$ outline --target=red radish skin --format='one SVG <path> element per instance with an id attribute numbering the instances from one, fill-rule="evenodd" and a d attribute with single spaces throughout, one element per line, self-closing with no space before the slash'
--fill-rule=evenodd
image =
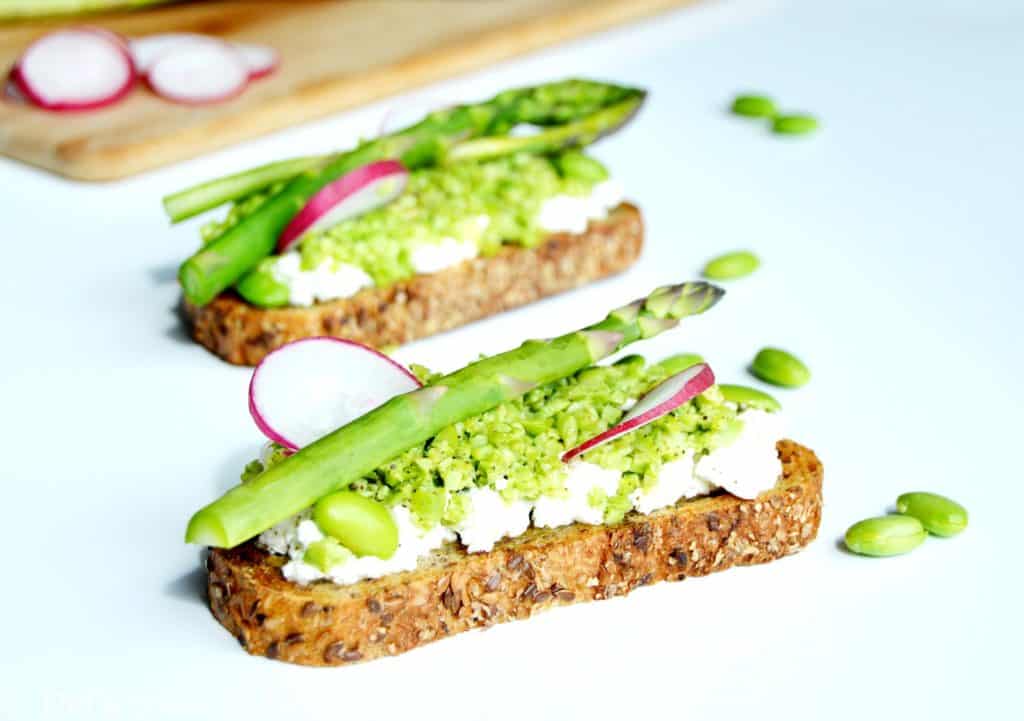
<path id="1" fill-rule="evenodd" d="M 253 371 L 248 389 L 248 408 L 257 428 L 270 440 L 294 452 L 312 441 L 310 428 L 301 428 L 302 422 L 295 420 L 309 413 L 322 420 L 326 411 L 331 417 L 330 430 L 349 422 L 365 412 L 399 394 L 419 389 L 423 385 L 407 368 L 372 348 L 353 341 L 331 337 L 318 336 L 297 340 L 269 353 Z M 289 409 L 273 405 L 294 402 L 303 403 L 302 388 L 295 387 L 295 393 L 281 394 L 283 373 L 294 373 L 302 381 L 316 383 L 316 370 L 330 370 L 323 377 L 329 382 L 344 378 L 347 369 L 353 377 L 351 386 L 364 403 L 365 409 L 358 412 L 349 407 L 339 407 L 328 386 L 321 393 L 319 385 L 313 402 L 322 404 L 317 408 L 300 407 Z M 281 375 L 276 388 L 267 389 L 269 372 Z M 330 356 L 326 365 L 321 363 L 326 356 L 298 355 L 309 350 Z M 367 392 L 386 387 L 386 390 L 371 398 Z M 297 364 L 289 368 L 288 362 Z"/>
<path id="2" fill-rule="evenodd" d="M 283 253 L 293 246 L 305 233 L 334 225 L 345 219 L 356 216 L 390 202 L 402 193 L 408 180 L 408 170 L 398 160 L 386 160 L 375 162 L 359 167 L 321 188 L 306 204 L 284 229 L 279 237 L 278 252 Z M 380 184 L 385 182 L 394 182 L 395 186 L 385 195 L 379 194 Z"/>
<path id="3" fill-rule="evenodd" d="M 701 363 L 690 367 L 670 377 L 654 388 L 639 401 L 623 418 L 618 424 L 564 453 L 561 460 L 567 463 L 584 453 L 652 422 L 672 411 L 711 387 L 716 382 L 712 369 L 706 364 Z"/>
<path id="4" fill-rule="evenodd" d="M 241 57 L 229 44 L 212 39 L 183 43 L 172 48 L 155 60 L 146 75 L 147 83 L 154 92 L 166 99 L 177 103 L 196 106 L 223 102 L 238 96 L 249 84 L 249 71 Z"/>
<path id="5" fill-rule="evenodd" d="M 233 46 L 240 55 L 248 68 L 250 80 L 258 80 L 266 77 L 274 73 L 280 65 L 280 56 L 276 49 L 263 45 L 240 43 L 233 43 Z"/>
<path id="6" fill-rule="evenodd" d="M 85 27 L 58 31 L 43 36 L 30 45 L 18 60 L 11 73 L 11 78 L 20 93 L 36 106 L 53 112 L 74 112 L 100 109 L 122 100 L 132 89 L 137 77 L 134 63 L 125 43 L 120 36 L 102 29 Z"/>

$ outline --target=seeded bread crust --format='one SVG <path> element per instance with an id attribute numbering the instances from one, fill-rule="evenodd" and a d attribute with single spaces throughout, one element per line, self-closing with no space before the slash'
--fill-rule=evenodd
<path id="1" fill-rule="evenodd" d="M 677 581 L 742 565 L 764 563 L 797 552 L 816 537 L 821 516 L 823 468 L 814 452 L 787 439 L 777 444 L 784 474 L 774 489 L 748 501 L 726 494 L 691 500 L 645 515 L 633 513 L 616 526 L 571 525 L 555 529 L 531 529 L 522 536 L 500 542 L 491 552 L 469 554 L 458 544 L 448 544 L 414 570 L 341 587 L 325 581 L 303 586 L 285 580 L 279 569 L 285 559 L 262 551 L 251 542 L 232 550 L 212 549 L 207 562 L 209 602 L 214 615 L 251 654 L 312 666 L 340 665 L 396 654 L 463 631 L 526 617 L 553 606 L 626 595 L 634 588 L 664 580 Z"/>
<path id="2" fill-rule="evenodd" d="M 386 288 L 366 288 L 352 297 L 318 304 L 308 308 L 294 307 L 263 309 L 250 305 L 233 292 L 224 293 L 202 308 L 185 302 L 184 307 L 195 340 L 226 361 L 240 365 L 256 365 L 269 351 L 300 338 L 325 335 L 351 339 L 375 347 L 398 345 L 453 328 L 621 272 L 637 261 L 642 247 L 643 225 L 639 209 L 624 203 L 611 211 L 605 220 L 592 222 L 584 234 L 552 234 L 544 244 L 530 250 L 507 245 L 494 257 L 473 259 L 434 274 L 417 276 Z"/>

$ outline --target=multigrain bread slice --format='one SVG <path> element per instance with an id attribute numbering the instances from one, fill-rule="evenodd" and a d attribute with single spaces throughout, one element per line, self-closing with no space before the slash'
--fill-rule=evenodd
<path id="1" fill-rule="evenodd" d="M 230 363 L 255 366 L 269 351 L 300 338 L 323 335 L 347 338 L 375 347 L 397 345 L 444 331 L 621 272 L 638 260 L 643 240 L 643 223 L 637 207 L 623 203 L 611 211 L 606 219 L 592 222 L 584 234 L 552 234 L 543 244 L 531 249 L 507 245 L 494 257 L 473 259 L 434 274 L 417 276 L 386 288 L 366 288 L 350 298 L 317 304 L 308 308 L 294 307 L 263 309 L 252 306 L 232 292 L 222 294 L 204 307 L 184 303 L 195 341 Z"/>
<path id="2" fill-rule="evenodd" d="M 522 618 L 553 606 L 625 595 L 638 586 L 705 575 L 735 566 L 763 563 L 797 552 L 817 536 L 821 515 L 823 468 L 813 451 L 786 439 L 777 445 L 784 472 L 775 488 L 750 501 L 724 494 L 686 501 L 647 515 L 632 513 L 615 526 L 572 525 L 556 529 L 531 529 L 523 536 L 502 541 L 491 552 L 467 554 L 459 544 L 449 544 L 412 571 L 341 587 L 324 581 L 301 587 L 284 579 L 279 569 L 284 559 L 263 552 L 251 542 L 232 550 L 212 549 L 207 562 L 209 602 L 214 615 L 251 654 L 307 665 L 338 665 L 398 654 L 452 634 Z"/>

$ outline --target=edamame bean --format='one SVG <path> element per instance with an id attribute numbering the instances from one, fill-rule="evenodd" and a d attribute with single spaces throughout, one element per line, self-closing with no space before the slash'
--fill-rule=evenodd
<path id="1" fill-rule="evenodd" d="M 760 350 L 755 357 L 749 369 L 753 375 L 763 381 L 777 386 L 795 388 L 803 386 L 810 380 L 811 374 L 806 365 L 792 354 L 777 348 L 766 347 Z"/>
<path id="2" fill-rule="evenodd" d="M 772 412 L 781 411 L 781 404 L 772 396 L 757 389 L 741 385 L 727 384 L 717 384 L 726 401 L 732 402 L 742 406 L 746 406 Z"/>
<path id="3" fill-rule="evenodd" d="M 389 510 L 381 503 L 351 491 L 340 491 L 324 497 L 314 505 L 313 518 L 322 531 L 335 539 L 358 556 L 371 555 L 386 559 L 392 556 L 398 545 L 398 530 Z"/>
<path id="4" fill-rule="evenodd" d="M 925 492 L 911 492 L 900 495 L 897 501 L 897 510 L 902 514 L 916 518 L 930 534 L 945 537 L 955 536 L 964 530 L 968 523 L 968 515 L 965 508 L 949 498 L 936 494 Z"/>
<path id="5" fill-rule="evenodd" d="M 764 118 L 774 117 L 776 113 L 776 107 L 774 102 L 771 98 L 761 95 L 748 94 L 736 96 L 732 104 L 731 110 L 735 114 L 747 117 Z"/>
<path id="6" fill-rule="evenodd" d="M 328 537 L 310 544 L 303 556 L 303 561 L 318 568 L 326 573 L 335 566 L 343 563 L 352 557 L 352 553 L 333 538 Z"/>
<path id="7" fill-rule="evenodd" d="M 811 133 L 818 129 L 819 125 L 817 119 L 810 115 L 804 114 L 792 114 L 776 116 L 773 122 L 772 131 L 778 134 L 798 135 Z"/>
<path id="8" fill-rule="evenodd" d="M 910 516 L 898 515 L 890 515 L 863 520 L 850 527 L 845 534 L 845 545 L 856 554 L 878 557 L 886 557 L 907 553 L 921 544 L 927 536 L 925 529 L 917 519 Z"/>
<path id="9" fill-rule="evenodd" d="M 736 251 L 719 256 L 707 262 L 701 274 L 706 278 L 714 280 L 732 280 L 747 276 L 755 271 L 761 265 L 758 257 L 749 251 Z"/>
<path id="10" fill-rule="evenodd" d="M 669 375 L 673 375 L 692 366 L 703 362 L 704 360 L 701 355 L 694 353 L 680 353 L 668 357 L 660 361 L 657 365 L 663 368 Z"/>

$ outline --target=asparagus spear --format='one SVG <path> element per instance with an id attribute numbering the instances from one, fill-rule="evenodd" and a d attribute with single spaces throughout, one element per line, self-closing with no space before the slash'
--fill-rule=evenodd
<path id="1" fill-rule="evenodd" d="M 0 20 L 4 20 L 81 14 L 129 9 L 168 3 L 176 0 L 0 0 Z"/>
<path id="2" fill-rule="evenodd" d="M 443 377 L 428 386 L 397 397 L 299 451 L 246 484 L 236 487 L 192 516 L 186 532 L 186 542 L 219 547 L 234 547 L 331 493 L 344 488 L 407 449 L 427 441 L 447 426 L 484 412 L 535 387 L 570 375 L 636 342 L 675 327 L 682 318 L 701 313 L 714 305 L 725 291 L 704 282 L 691 282 L 656 290 L 647 297 L 613 310 L 600 322 L 550 340 L 530 340 L 515 349 L 479 361 Z"/>
<path id="3" fill-rule="evenodd" d="M 246 196 L 282 181 L 290 180 L 300 173 L 326 163 L 329 156 L 312 156 L 285 160 L 268 164 L 236 174 L 212 180 L 166 196 L 162 200 L 166 213 L 174 224 L 226 203 Z"/>
<path id="4" fill-rule="evenodd" d="M 352 151 L 336 155 L 322 166 L 302 172 L 256 211 L 188 259 L 181 267 L 178 275 L 187 301 L 202 306 L 237 281 L 273 251 L 280 231 L 321 187 L 359 166 L 381 159 L 398 158 L 411 169 L 473 158 L 489 158 L 516 152 L 546 153 L 590 143 L 630 121 L 645 97 L 644 91 L 585 80 L 570 80 L 504 92 L 485 102 L 437 111 L 411 127 L 361 144 Z M 521 123 L 555 126 L 528 137 L 494 137 Z"/>

